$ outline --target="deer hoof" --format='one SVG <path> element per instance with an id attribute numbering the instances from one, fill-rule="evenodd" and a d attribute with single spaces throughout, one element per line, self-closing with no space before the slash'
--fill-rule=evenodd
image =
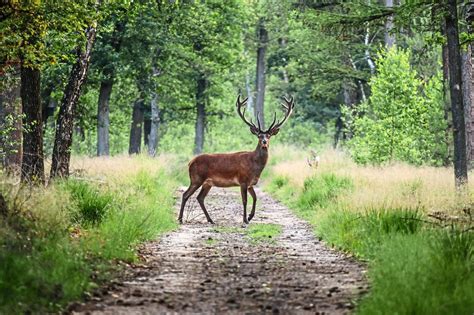
<path id="1" fill-rule="evenodd" d="M 249 216 L 248 218 L 248 222 L 250 222 L 252 220 L 253 216 Z"/>
<path id="2" fill-rule="evenodd" d="M 178 222 L 179 224 L 183 224 L 183 222 L 182 218 L 178 218 Z"/>
<path id="3" fill-rule="evenodd" d="M 249 221 L 251 220 L 244 220 L 243 223 L 245 224 L 249 224 Z"/>
<path id="4" fill-rule="evenodd" d="M 215 224 L 212 220 L 208 220 L 209 223 L 213 225 Z"/>

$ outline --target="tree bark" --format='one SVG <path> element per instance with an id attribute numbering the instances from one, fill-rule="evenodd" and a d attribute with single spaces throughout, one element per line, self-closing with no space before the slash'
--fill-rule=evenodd
<path id="1" fill-rule="evenodd" d="M 158 97 L 157 93 L 153 92 L 151 102 L 151 116 L 150 133 L 148 139 L 148 154 L 155 157 L 157 149 L 159 137 L 158 132 L 159 132 L 160 120 L 159 114 L 160 112 L 158 102 Z"/>
<path id="2" fill-rule="evenodd" d="M 52 159 L 52 165 L 50 175 L 51 178 L 58 177 L 65 177 L 69 176 L 69 171 L 73 131 L 74 127 L 74 122 L 77 104 L 80 96 L 82 86 L 86 79 L 89 66 L 92 49 L 96 38 L 96 31 L 95 27 L 89 27 L 86 31 L 86 45 L 84 50 L 81 44 L 77 49 L 77 59 L 70 73 L 68 84 L 65 91 L 56 125 L 56 131 Z"/>
<path id="3" fill-rule="evenodd" d="M 144 124 L 143 141 L 143 145 L 147 147 L 148 147 L 149 142 L 149 138 L 151 130 L 151 109 L 146 107 L 145 106 L 144 113 Z"/>
<path id="4" fill-rule="evenodd" d="M 196 104 L 197 114 L 195 128 L 195 145 L 194 154 L 200 154 L 203 152 L 204 138 L 206 118 L 205 99 L 205 95 L 207 87 L 207 80 L 204 74 L 200 73 L 197 81 Z"/>
<path id="5" fill-rule="evenodd" d="M 135 101 L 133 108 L 131 128 L 130 134 L 129 151 L 129 155 L 141 153 L 141 145 L 143 125 L 144 121 L 144 117 L 143 100 L 140 99 Z"/>
<path id="6" fill-rule="evenodd" d="M 472 105 L 472 74 L 471 51 L 471 45 L 468 45 L 466 50 L 461 52 L 462 66 L 462 81 L 463 95 L 466 135 L 466 142 L 467 159 L 468 167 L 473 158 L 474 143 L 473 132 L 473 123 L 471 115 Z"/>
<path id="7" fill-rule="evenodd" d="M 43 139 L 43 133 L 42 110 L 40 92 L 40 70 L 32 68 L 22 65 L 21 70 L 21 88 L 22 110 L 24 115 L 23 124 L 27 129 L 23 134 L 23 151 L 21 173 L 21 181 L 24 182 L 39 184 L 44 184 L 45 179 L 44 172 Z"/>
<path id="8" fill-rule="evenodd" d="M 453 125 L 454 153 L 454 162 L 455 184 L 458 189 L 467 184 L 468 180 L 466 152 L 466 144 L 465 121 L 464 117 L 462 80 L 461 61 L 458 28 L 457 5 L 456 0 L 447 0 L 447 7 L 448 11 L 445 17 L 449 64 L 451 106 Z"/>
<path id="9" fill-rule="evenodd" d="M 443 84 L 444 112 L 444 118 L 447 124 L 445 132 L 445 143 L 447 147 L 447 155 L 443 163 L 444 166 L 449 166 L 451 163 L 453 155 L 453 145 L 451 141 L 452 132 L 451 105 L 450 101 L 449 82 L 449 62 L 448 49 L 447 45 L 442 45 L 442 62 Z M 443 21 L 441 29 L 441 33 L 446 37 L 446 26 Z"/>
<path id="10" fill-rule="evenodd" d="M 102 81 L 100 86 L 98 108 L 98 113 L 97 120 L 98 118 L 97 133 L 97 156 L 109 156 L 109 127 L 110 123 L 109 118 L 109 103 L 113 85 L 113 79 L 109 77 L 109 79 Z"/>
<path id="11" fill-rule="evenodd" d="M 385 40 L 385 46 L 388 48 L 392 48 L 396 43 L 395 35 L 392 32 L 394 25 L 393 20 L 393 16 L 389 15 L 386 20 L 385 23 L 385 32 L 384 36 Z M 394 0 L 385 0 L 385 7 L 388 8 L 393 8 L 394 4 Z"/>
<path id="12" fill-rule="evenodd" d="M 20 92 L 20 79 L 18 75 L 14 74 L 7 74 L 10 78 L 9 88 L 4 91 L 0 94 L 0 132 L 4 131 L 1 138 L 0 136 L 0 155 L 4 169 L 9 173 L 14 174 L 19 174 L 21 166 L 22 154 L 22 128 Z"/>
<path id="13" fill-rule="evenodd" d="M 255 112 L 255 116 L 260 122 L 262 130 L 265 126 L 264 119 L 264 103 L 266 83 L 265 84 L 266 61 L 266 50 L 268 42 L 268 33 L 265 27 L 265 22 L 263 18 L 260 18 L 258 24 L 257 30 L 258 38 L 257 60 L 256 79 L 256 97 Z"/>

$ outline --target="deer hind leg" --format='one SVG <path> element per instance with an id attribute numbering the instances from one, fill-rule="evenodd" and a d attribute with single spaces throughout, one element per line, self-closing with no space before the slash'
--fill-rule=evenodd
<path id="1" fill-rule="evenodd" d="M 252 197 L 253 200 L 252 209 L 248 218 L 249 223 L 255 215 L 256 203 L 257 199 L 256 194 L 253 188 L 254 187 L 250 187 L 249 186 L 248 191 Z"/>
<path id="2" fill-rule="evenodd" d="M 249 222 L 247 218 L 247 208 L 246 210 L 247 202 L 247 187 L 246 185 L 242 185 L 241 188 L 241 192 L 243 207 L 243 223 L 248 224 Z"/>
<path id="3" fill-rule="evenodd" d="M 195 183 L 191 183 L 191 184 L 187 190 L 183 193 L 182 198 L 181 206 L 179 215 L 178 219 L 179 223 L 182 223 L 183 216 L 185 205 L 190 196 L 201 186 L 201 183 L 197 184 Z"/>
<path id="4" fill-rule="evenodd" d="M 204 200 L 210 190 L 212 186 L 207 184 L 204 184 L 198 196 L 197 195 L 197 199 L 209 223 L 214 224 L 207 211 L 204 204 Z"/>

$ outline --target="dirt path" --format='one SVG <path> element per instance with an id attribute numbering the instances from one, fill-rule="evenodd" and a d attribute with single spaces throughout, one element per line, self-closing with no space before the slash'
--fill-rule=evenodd
<path id="1" fill-rule="evenodd" d="M 241 225 L 242 208 L 238 191 L 213 188 L 206 200 L 207 207 L 217 226 L 212 226 L 207 223 L 194 197 L 190 198 L 187 218 L 179 230 L 164 236 L 158 241 L 147 244 L 142 252 L 146 260 L 144 264 L 129 268 L 123 282 L 117 282 L 91 298 L 89 302 L 72 307 L 73 313 L 114 314 L 209 313 L 221 314 L 290 313 L 305 314 L 326 313 L 335 314 L 348 313 L 353 307 L 351 301 L 367 290 L 362 266 L 354 260 L 327 248 L 314 237 L 309 226 L 297 218 L 285 207 L 257 189 L 259 199 L 256 216 L 250 225 L 258 223 L 273 223 L 281 226 L 282 232 L 273 243 L 255 243 L 250 241 Z"/>

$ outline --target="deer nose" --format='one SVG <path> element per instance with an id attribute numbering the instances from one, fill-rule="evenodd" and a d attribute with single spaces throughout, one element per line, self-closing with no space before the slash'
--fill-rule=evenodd
<path id="1" fill-rule="evenodd" d="M 267 144 L 267 140 L 263 139 L 262 142 L 262 144 Z"/>

